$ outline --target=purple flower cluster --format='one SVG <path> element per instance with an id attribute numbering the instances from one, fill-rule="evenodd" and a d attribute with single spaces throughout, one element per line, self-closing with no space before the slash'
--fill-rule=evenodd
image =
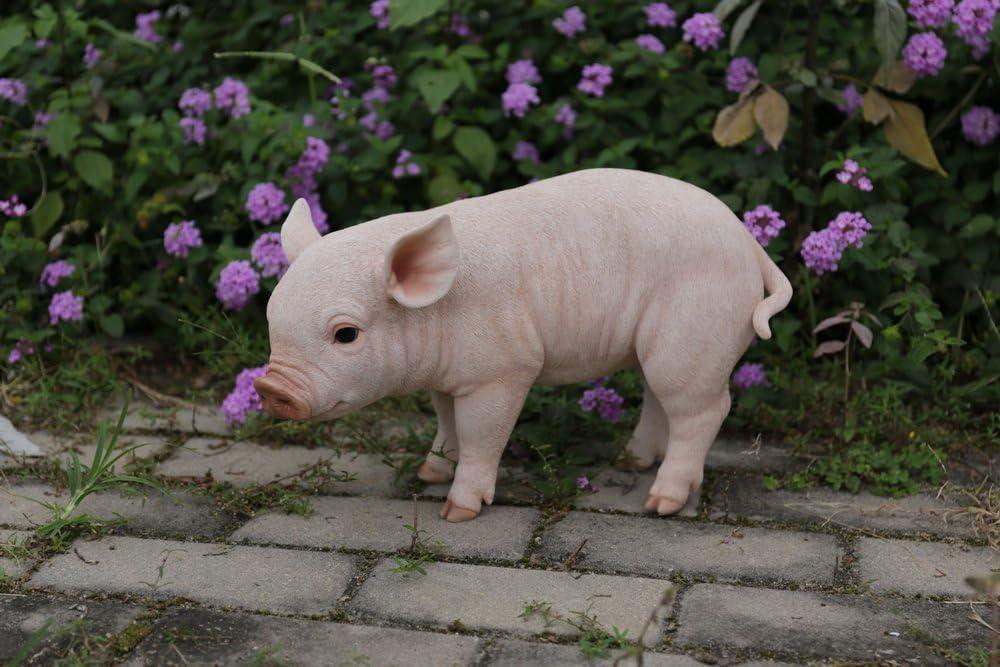
<path id="1" fill-rule="evenodd" d="M 231 425 L 244 423 L 248 413 L 262 410 L 262 400 L 253 385 L 254 380 L 263 376 L 267 371 L 268 365 L 255 368 L 248 368 L 241 371 L 235 379 L 233 391 L 223 400 L 221 408 L 227 424 Z"/>
<path id="2" fill-rule="evenodd" d="M 216 296 L 226 309 L 233 310 L 238 310 L 244 307 L 259 290 L 259 277 L 248 261 L 242 260 L 231 261 L 221 272 L 216 288 Z"/>
<path id="3" fill-rule="evenodd" d="M 617 422 L 624 413 L 624 400 L 613 388 L 607 387 L 602 384 L 596 384 L 593 388 L 586 390 L 578 401 L 582 411 L 589 412 L 596 410 L 602 419 L 611 423 Z"/>
<path id="4" fill-rule="evenodd" d="M 279 220 L 287 212 L 289 207 L 285 200 L 285 193 L 272 182 L 263 182 L 254 186 L 249 193 L 245 205 L 249 218 L 265 225 L 269 225 Z"/>
<path id="5" fill-rule="evenodd" d="M 390 0 L 374 0 L 370 6 L 370 14 L 376 21 L 377 28 L 384 31 L 390 27 Z"/>
<path id="6" fill-rule="evenodd" d="M 863 96 L 853 84 L 849 84 L 842 90 L 843 103 L 836 106 L 840 111 L 850 116 L 861 107 L 863 102 Z"/>
<path id="7" fill-rule="evenodd" d="M 10 351 L 7 358 L 8 363 L 13 364 L 19 363 L 22 359 L 35 353 L 35 348 L 26 340 L 23 339 L 18 341 Z"/>
<path id="8" fill-rule="evenodd" d="M 402 149 L 397 156 L 396 163 L 392 170 L 392 176 L 396 179 L 400 179 L 406 176 L 415 176 L 420 174 L 421 170 L 420 166 L 412 161 L 412 153 L 406 149 Z"/>
<path id="9" fill-rule="evenodd" d="M 672 27 L 676 26 L 677 18 L 676 12 L 667 4 L 663 2 L 656 2 L 644 7 L 644 12 L 649 25 L 655 27 Z"/>
<path id="10" fill-rule="evenodd" d="M 179 100 L 178 106 L 185 115 L 194 117 L 203 115 L 209 111 L 212 107 L 212 94 L 206 90 L 195 87 L 184 90 Z"/>
<path id="11" fill-rule="evenodd" d="M 535 84 L 541 82 L 541 77 L 537 68 L 532 59 L 521 59 L 509 64 L 506 69 L 506 79 L 509 84 L 516 84 L 520 83 Z"/>
<path id="12" fill-rule="evenodd" d="M 945 26 L 951 17 L 954 6 L 954 0 L 910 0 L 906 9 L 917 25 L 923 28 L 939 28 Z"/>
<path id="13" fill-rule="evenodd" d="M 75 271 L 75 266 L 72 264 L 63 260 L 59 260 L 48 264 L 42 270 L 39 280 L 40 287 L 45 288 L 53 288 L 57 286 L 62 279 L 71 276 Z"/>
<path id="14" fill-rule="evenodd" d="M 234 119 L 250 113 L 249 90 L 243 82 L 226 76 L 220 85 L 213 90 L 216 107 L 220 110 L 226 112 Z"/>
<path id="15" fill-rule="evenodd" d="M 159 20 L 161 13 L 155 10 L 150 12 L 138 14 L 135 19 L 135 27 L 134 35 L 138 38 L 154 44 L 161 42 L 163 38 L 155 31 L 154 24 Z"/>
<path id="16" fill-rule="evenodd" d="M 0 212 L 8 217 L 23 217 L 27 212 L 27 206 L 22 202 L 20 200 L 17 194 L 13 194 L 8 200 L 0 200 Z"/>
<path id="17" fill-rule="evenodd" d="M 575 479 L 575 484 L 579 490 L 588 490 L 593 493 L 597 493 L 599 491 L 599 487 L 592 482 L 587 476 L 582 475 Z"/>
<path id="18" fill-rule="evenodd" d="M 857 162 L 846 158 L 841 169 L 836 175 L 836 180 L 842 184 L 849 185 L 865 192 L 871 192 L 873 189 L 873 184 L 871 180 L 867 175 L 868 169 L 862 166 Z"/>
<path id="19" fill-rule="evenodd" d="M 836 271 L 843 252 L 849 246 L 862 247 L 863 241 L 871 227 L 870 223 L 859 212 L 840 212 L 823 230 L 811 232 L 802 243 L 801 255 L 806 266 L 813 269 L 818 274 Z"/>
<path id="20" fill-rule="evenodd" d="M 566 10 L 561 17 L 557 18 L 553 21 L 553 25 L 556 30 L 568 38 L 572 38 L 578 33 L 586 30 L 586 17 L 583 11 L 577 6 L 572 6 Z"/>
<path id="21" fill-rule="evenodd" d="M 612 83 L 613 67 L 599 63 L 594 63 L 583 67 L 581 79 L 576 88 L 580 91 L 598 98 L 603 97 L 606 87 Z"/>
<path id="22" fill-rule="evenodd" d="M 55 324 L 61 321 L 78 321 L 82 320 L 83 314 L 83 306 L 84 300 L 82 296 L 76 296 L 69 290 L 54 294 L 50 302 L 48 309 L 50 324 Z"/>
<path id="23" fill-rule="evenodd" d="M 952 19 L 956 27 L 956 32 L 971 49 L 974 57 L 979 60 L 988 52 L 990 44 L 989 34 L 992 30 L 995 17 L 1000 7 L 1000 3 L 995 0 L 961 0 L 956 7 Z"/>
<path id="24" fill-rule="evenodd" d="M 694 14 L 683 23 L 682 28 L 684 41 L 691 43 L 703 52 L 716 49 L 725 34 L 720 21 L 715 15 L 709 12 Z"/>
<path id="25" fill-rule="evenodd" d="M 739 57 L 731 60 L 727 68 L 726 77 L 726 87 L 728 91 L 736 93 L 742 92 L 749 82 L 757 78 L 758 74 L 758 70 L 755 64 L 747 58 L 743 57 Z"/>
<path id="26" fill-rule="evenodd" d="M 39 111 L 35 113 L 33 127 L 38 130 L 45 129 L 48 125 L 57 115 L 56 113 L 52 112 Z"/>
<path id="27" fill-rule="evenodd" d="M 769 206 L 762 204 L 744 213 L 743 222 L 745 226 L 762 246 L 766 247 L 780 232 L 787 225 L 779 213 Z"/>
<path id="28" fill-rule="evenodd" d="M 909 69 L 920 76 L 935 75 L 942 69 L 947 55 L 947 51 L 942 40 L 933 32 L 917 33 L 912 36 L 902 50 L 903 61 Z"/>
<path id="29" fill-rule="evenodd" d="M 266 232 L 257 239 L 251 249 L 251 256 L 254 263 L 260 268 L 260 272 L 263 277 L 282 276 L 289 265 L 288 260 L 281 245 L 280 234 L 276 232 Z"/>
<path id="30" fill-rule="evenodd" d="M 759 363 L 743 362 L 733 374 L 731 380 L 733 385 L 741 389 L 747 389 L 756 386 L 765 386 L 769 385 L 763 365 Z"/>
<path id="31" fill-rule="evenodd" d="M 515 83 L 508 86 L 508 87 L 502 95 L 502 107 L 505 115 L 510 116 L 512 115 L 518 118 L 523 118 L 531 106 L 540 102 L 536 88 L 530 84 L 524 83 Z"/>
<path id="32" fill-rule="evenodd" d="M 279 19 L 279 23 L 284 26 L 291 25 L 294 21 L 294 15 L 290 13 L 284 15 Z"/>
<path id="33" fill-rule="evenodd" d="M 316 176 L 328 162 L 331 151 L 329 145 L 322 139 L 315 137 L 306 137 L 306 147 L 296 164 L 289 168 L 286 172 L 286 178 L 289 182 L 292 193 L 295 197 L 305 198 L 309 204 L 314 224 L 321 235 L 330 230 L 327 221 L 327 216 L 321 205 L 319 197 Z"/>
<path id="34" fill-rule="evenodd" d="M 100 60 L 103 52 L 92 43 L 88 43 L 85 48 L 83 59 L 83 61 L 88 68 L 94 68 Z"/>
<path id="35" fill-rule="evenodd" d="M 665 47 L 661 40 L 652 34 L 644 34 L 638 36 L 635 41 L 638 47 L 658 55 L 665 53 Z"/>
<path id="36" fill-rule="evenodd" d="M 518 141 L 512 154 L 512 158 L 516 161 L 528 161 L 537 165 L 540 161 L 540 155 L 538 149 L 533 143 L 525 141 Z"/>
<path id="37" fill-rule="evenodd" d="M 182 130 L 185 144 L 190 144 L 203 145 L 207 135 L 207 125 L 201 118 L 188 116 L 180 119 L 178 124 Z"/>
<path id="38" fill-rule="evenodd" d="M 563 104 L 557 111 L 553 118 L 554 122 L 564 127 L 563 136 L 570 137 L 575 126 L 577 114 L 569 104 Z"/>
<path id="39" fill-rule="evenodd" d="M 184 221 L 169 224 L 164 233 L 163 242 L 165 251 L 172 256 L 186 259 L 190 250 L 203 245 L 200 231 L 193 220 L 182 220 Z"/>
<path id="40" fill-rule="evenodd" d="M 974 106 L 962 115 L 961 124 L 964 137 L 971 143 L 980 146 L 986 146 L 992 143 L 1000 133 L 1000 114 L 985 106 Z"/>
<path id="41" fill-rule="evenodd" d="M 472 36 L 472 30 L 467 18 L 463 15 L 456 12 L 451 15 L 448 31 L 459 37 L 466 38 Z"/>
<path id="42" fill-rule="evenodd" d="M 19 79 L 5 78 L 0 78 L 0 98 L 3 98 L 16 105 L 23 106 L 27 103 L 27 87 L 25 83 Z"/>
<path id="43" fill-rule="evenodd" d="M 395 132 L 395 126 L 388 120 L 380 120 L 376 105 L 388 103 L 392 99 L 391 88 L 396 85 L 398 78 L 391 66 L 383 64 L 370 67 L 373 75 L 373 87 L 362 95 L 362 101 L 368 113 L 360 119 L 359 124 L 368 131 L 384 141 L 390 138 Z M 349 85 L 341 89 L 345 95 L 349 95 Z"/>

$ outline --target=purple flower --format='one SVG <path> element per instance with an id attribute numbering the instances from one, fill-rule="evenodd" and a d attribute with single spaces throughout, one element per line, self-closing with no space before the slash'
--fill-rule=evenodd
<path id="1" fill-rule="evenodd" d="M 453 13 L 451 16 L 449 27 L 448 29 L 451 33 L 463 38 L 471 37 L 472 30 L 467 18 L 461 14 L 457 13 Z"/>
<path id="2" fill-rule="evenodd" d="M 377 64 L 372 69 L 372 73 L 375 85 L 382 88 L 391 89 L 396 85 L 398 78 L 392 66 L 385 64 Z"/>
<path id="3" fill-rule="evenodd" d="M 664 43 L 655 36 L 650 34 L 639 35 L 635 40 L 638 47 L 659 55 L 662 55 L 665 51 Z"/>
<path id="4" fill-rule="evenodd" d="M 320 234 L 326 234 L 329 230 L 329 225 L 327 222 L 327 214 L 322 208 L 318 192 L 311 192 L 304 196 L 309 206 L 314 225 Z"/>
<path id="5" fill-rule="evenodd" d="M 261 223 L 265 225 L 269 225 L 277 221 L 287 212 L 289 207 L 286 202 L 284 192 L 271 182 L 263 182 L 254 186 L 248 195 L 245 206 L 250 219 Z"/>
<path id="6" fill-rule="evenodd" d="M 945 26 L 951 17 L 954 6 L 954 0 L 910 0 L 906 9 L 917 25 L 923 28 L 939 28 Z"/>
<path id="7" fill-rule="evenodd" d="M 233 310 L 238 310 L 244 307 L 259 290 L 259 276 L 247 260 L 237 260 L 231 262 L 221 271 L 216 288 L 216 296 L 226 309 Z"/>
<path id="8" fill-rule="evenodd" d="M 185 90 L 179 99 L 178 106 L 186 116 L 201 116 L 212 108 L 212 94 L 204 89 L 195 87 Z"/>
<path id="9" fill-rule="evenodd" d="M 20 339 L 10 351 L 7 359 L 9 364 L 16 364 L 25 357 L 33 355 L 35 352 L 35 348 L 26 339 Z"/>
<path id="10" fill-rule="evenodd" d="M 913 35 L 904 47 L 902 51 L 903 60 L 906 66 L 915 73 L 921 76 L 937 74 L 943 66 L 947 55 L 947 51 L 941 39 L 934 32 L 926 32 Z"/>
<path id="11" fill-rule="evenodd" d="M 44 267 L 40 276 L 39 283 L 40 287 L 55 288 L 63 278 L 71 276 L 75 271 L 75 266 L 63 260 L 59 260 L 48 264 Z"/>
<path id="12" fill-rule="evenodd" d="M 867 175 L 868 169 L 862 166 L 854 160 L 845 159 L 841 170 L 836 175 L 836 180 L 840 183 L 854 187 L 862 191 L 869 192 L 873 191 L 873 183 Z"/>
<path id="13" fill-rule="evenodd" d="M 570 105 L 564 103 L 557 111 L 553 119 L 556 123 L 564 126 L 564 135 L 568 137 L 571 135 L 577 118 L 577 114 Z"/>
<path id="14" fill-rule="evenodd" d="M 843 103 L 837 106 L 840 111 L 848 115 L 852 115 L 857 109 L 861 108 L 863 101 L 863 96 L 853 84 L 849 84 L 842 90 Z"/>
<path id="15" fill-rule="evenodd" d="M 540 103 L 536 88 L 526 83 L 515 83 L 508 86 L 502 97 L 502 107 L 505 115 L 509 116 L 512 115 L 518 118 L 523 118 L 531 105 Z"/>
<path id="16" fill-rule="evenodd" d="M 599 491 L 599 487 L 593 484 L 593 483 L 586 475 L 582 475 L 575 479 L 575 484 L 579 490 L 588 490 L 593 493 L 597 493 Z"/>
<path id="17" fill-rule="evenodd" d="M 322 139 L 315 137 L 307 137 L 306 142 L 306 147 L 299 159 L 298 164 L 307 169 L 313 172 L 319 172 L 326 164 L 330 155 L 330 149 L 328 144 Z"/>
<path id="18" fill-rule="evenodd" d="M 285 271 L 289 264 L 281 245 L 280 234 L 276 232 L 266 232 L 257 239 L 250 250 L 253 261 L 260 269 L 260 273 L 264 277 L 281 276 Z"/>
<path id="19" fill-rule="evenodd" d="M 522 59 L 509 64 L 506 70 L 506 79 L 510 85 L 519 83 L 534 84 L 541 82 L 541 78 L 537 68 L 531 59 Z"/>
<path id="20" fill-rule="evenodd" d="M 179 125 L 183 131 L 185 144 L 192 144 L 203 145 L 207 134 L 207 127 L 205 123 L 201 118 L 193 117 L 184 117 L 179 120 Z"/>
<path id="21" fill-rule="evenodd" d="M 394 178 L 399 179 L 408 175 L 413 176 L 419 175 L 422 172 L 420 166 L 412 161 L 412 153 L 406 149 L 402 149 L 397 156 L 396 164 L 391 172 Z"/>
<path id="22" fill-rule="evenodd" d="M 648 25 L 656 27 L 672 27 L 676 26 L 677 18 L 676 13 L 665 2 L 656 2 L 644 7 Z"/>
<path id="23" fill-rule="evenodd" d="M 605 87 L 611 84 L 613 68 L 610 66 L 598 63 L 587 65 L 583 67 L 581 79 L 577 86 L 579 91 L 598 97 L 603 97 Z"/>
<path id="24" fill-rule="evenodd" d="M 980 49 L 988 48 L 988 39 L 984 44 L 984 39 L 992 30 L 994 19 L 1000 5 L 996 0 L 961 0 L 955 9 L 952 19 L 956 27 L 957 34 L 969 45 Z"/>
<path id="25" fill-rule="evenodd" d="M 22 202 L 20 200 L 17 194 L 13 194 L 8 200 L 0 200 L 0 213 L 2 213 L 8 217 L 23 217 L 27 212 L 27 206 Z"/>
<path id="26" fill-rule="evenodd" d="M 303 127 L 309 128 L 315 126 L 315 117 L 312 113 L 307 113 L 303 115 L 302 120 L 301 120 Z"/>
<path id="27" fill-rule="evenodd" d="M 383 120 L 378 123 L 374 133 L 376 137 L 383 141 L 387 140 L 393 136 L 395 132 L 395 128 L 394 124 L 387 120 Z"/>
<path id="28" fill-rule="evenodd" d="M 992 143 L 1000 133 L 1000 114 L 985 106 L 974 106 L 962 115 L 961 122 L 963 134 L 967 141 L 979 146 L 986 146 Z"/>
<path id="29" fill-rule="evenodd" d="M 247 368 L 240 372 L 235 379 L 233 391 L 223 400 L 221 408 L 227 424 L 231 425 L 244 423 L 248 413 L 262 410 L 262 400 L 253 385 L 253 381 L 267 373 L 268 365 L 255 368 Z"/>
<path id="30" fill-rule="evenodd" d="M 863 245 L 863 240 L 871 229 L 871 225 L 861 213 L 844 211 L 840 213 L 829 223 L 828 228 L 834 232 L 839 238 L 842 250 L 850 245 L 860 249 Z"/>
<path id="31" fill-rule="evenodd" d="M 52 44 L 51 40 L 42 38 L 35 41 L 35 45 L 36 49 L 41 50 L 46 48 Z"/>
<path id="32" fill-rule="evenodd" d="M 370 15 L 376 19 L 378 29 L 383 30 L 390 28 L 390 0 L 374 0 L 370 6 Z"/>
<path id="33" fill-rule="evenodd" d="M 217 109 L 227 112 L 234 119 L 250 113 L 249 89 L 240 81 L 226 76 L 222 83 L 213 90 Z"/>
<path id="34" fill-rule="evenodd" d="M 164 232 L 163 243 L 165 251 L 173 257 L 186 258 L 192 248 L 203 246 L 200 231 L 193 220 L 185 220 L 178 223 L 171 223 Z"/>
<path id="35" fill-rule="evenodd" d="M 39 111 L 35 113 L 33 127 L 40 130 L 45 129 L 50 122 L 58 115 L 52 112 Z"/>
<path id="36" fill-rule="evenodd" d="M 161 42 L 163 38 L 154 30 L 154 25 L 161 15 L 159 11 L 152 11 L 147 13 L 143 13 L 136 16 L 135 21 L 136 28 L 133 34 L 138 38 L 155 44 Z"/>
<path id="37" fill-rule="evenodd" d="M 84 300 L 82 296 L 77 296 L 68 290 L 54 294 L 50 302 L 48 309 L 50 320 L 50 324 L 55 324 L 61 321 L 78 321 L 82 320 L 82 312 Z"/>
<path id="38" fill-rule="evenodd" d="M 93 68 L 100 60 L 103 52 L 92 43 L 88 43 L 85 48 L 83 59 L 83 61 L 88 68 Z"/>
<path id="39" fill-rule="evenodd" d="M 284 15 L 279 19 L 279 23 L 284 26 L 291 25 L 294 21 L 294 15 L 290 13 Z"/>
<path id="40" fill-rule="evenodd" d="M 24 82 L 18 79 L 6 78 L 0 78 L 0 98 L 3 98 L 18 106 L 24 106 L 27 102 L 27 87 Z"/>
<path id="41" fill-rule="evenodd" d="M 841 258 L 843 249 L 839 235 L 833 230 L 828 227 L 820 231 L 812 231 L 804 240 L 800 252 L 806 266 L 812 269 L 818 274 L 837 270 L 838 263 Z"/>
<path id="42" fill-rule="evenodd" d="M 726 76 L 726 87 L 728 91 L 736 93 L 742 92 L 749 82 L 757 78 L 758 74 L 757 68 L 753 62 L 747 58 L 743 57 L 739 57 L 731 60 L 728 66 Z"/>
<path id="43" fill-rule="evenodd" d="M 716 49 L 725 33 L 718 18 L 713 13 L 696 13 L 686 20 L 682 25 L 684 41 L 692 43 L 703 52 Z"/>
<path id="44" fill-rule="evenodd" d="M 579 400 L 579 405 L 583 411 L 590 412 L 596 409 L 601 418 L 611 423 L 617 422 L 624 412 L 624 399 L 612 388 L 601 385 L 597 385 L 590 389 L 585 391 Z"/>
<path id="45" fill-rule="evenodd" d="M 762 364 L 757 363 L 743 362 L 733 374 L 731 380 L 733 385 L 741 389 L 746 389 L 756 386 L 768 386 L 769 384 L 767 377 Z"/>
<path id="46" fill-rule="evenodd" d="M 540 158 L 539 151 L 533 143 L 525 141 L 518 141 L 512 154 L 514 161 L 529 161 L 535 164 L 539 164 Z"/>
<path id="47" fill-rule="evenodd" d="M 577 6 L 572 6 L 566 10 L 561 17 L 557 18 L 552 22 L 556 30 L 568 38 L 572 38 L 576 33 L 586 30 L 586 17 L 583 11 Z"/>
<path id="48" fill-rule="evenodd" d="M 766 247 L 780 232 L 786 225 L 780 214 L 768 205 L 760 205 L 744 213 L 743 218 L 744 225 L 761 245 Z"/>
<path id="49" fill-rule="evenodd" d="M 171 48 L 174 53 L 181 53 L 184 49 L 184 44 L 181 40 L 177 40 L 172 44 Z"/>
<path id="50" fill-rule="evenodd" d="M 392 100 L 392 96 L 388 89 L 380 86 L 375 86 L 367 91 L 361 96 L 366 109 L 373 110 L 376 103 L 385 104 Z"/>

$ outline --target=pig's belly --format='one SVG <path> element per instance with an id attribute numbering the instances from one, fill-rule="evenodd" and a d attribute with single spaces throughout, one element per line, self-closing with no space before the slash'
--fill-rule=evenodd
<path id="1" fill-rule="evenodd" d="M 634 350 L 631 350 L 618 358 L 606 359 L 591 357 L 581 357 L 570 359 L 547 357 L 547 361 L 537 379 L 535 384 L 548 385 L 560 385 L 584 382 L 612 374 L 623 369 L 634 368 L 638 366 L 638 360 Z"/>

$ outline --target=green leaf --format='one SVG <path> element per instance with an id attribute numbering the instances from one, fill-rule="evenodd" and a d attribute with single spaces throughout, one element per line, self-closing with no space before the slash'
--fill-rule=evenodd
<path id="1" fill-rule="evenodd" d="M 989 214 L 980 214 L 968 221 L 959 232 L 959 238 L 974 238 L 985 234 L 996 229 L 1000 229 L 996 221 Z"/>
<path id="2" fill-rule="evenodd" d="M 874 28 L 874 41 L 882 59 L 883 64 L 888 68 L 893 67 L 897 55 L 906 35 L 906 15 L 898 0 L 876 0 L 875 5 Z"/>
<path id="3" fill-rule="evenodd" d="M 101 317 L 99 321 L 102 329 L 109 335 L 115 338 L 118 338 L 122 336 L 124 331 L 124 323 L 122 317 L 116 313 Z"/>
<path id="4" fill-rule="evenodd" d="M 32 214 L 32 220 L 36 237 L 43 238 L 49 230 L 59 219 L 64 209 L 64 203 L 61 194 L 57 191 L 47 191 L 42 200 L 38 204 Z"/>
<path id="5" fill-rule="evenodd" d="M 447 0 L 393 0 L 390 4 L 390 28 L 393 30 L 414 25 L 436 13 L 445 6 Z"/>
<path id="6" fill-rule="evenodd" d="M 0 28 L 0 62 L 13 49 L 19 46 L 24 42 L 28 35 L 28 31 L 25 25 L 18 23 L 14 23 Z"/>
<path id="7" fill-rule="evenodd" d="M 453 144 L 458 153 L 474 167 L 483 180 L 488 179 L 492 173 L 496 160 L 496 146 L 488 133 L 477 127 L 461 127 L 454 133 Z"/>
<path id="8" fill-rule="evenodd" d="M 58 22 L 58 14 L 50 4 L 47 3 L 34 11 L 36 19 L 34 26 L 35 35 L 39 38 L 48 38 Z"/>
<path id="9" fill-rule="evenodd" d="M 728 16 L 731 13 L 741 4 L 743 0 L 720 0 L 712 11 L 712 12 L 720 21 L 724 21 Z"/>
<path id="10" fill-rule="evenodd" d="M 69 112 L 62 112 L 48 123 L 46 130 L 46 136 L 50 152 L 55 156 L 68 156 L 74 148 L 76 139 L 80 132 L 81 126 L 78 117 Z"/>
<path id="11" fill-rule="evenodd" d="M 434 177 L 428 184 L 428 195 L 430 200 L 433 205 L 439 205 L 455 201 L 463 191 L 463 186 L 451 172 L 444 172 Z"/>
<path id="12" fill-rule="evenodd" d="M 428 69 L 424 68 L 414 73 L 412 78 L 418 90 L 432 112 L 438 110 L 452 95 L 457 89 L 460 83 L 460 79 L 457 72 L 449 70 Z"/>
<path id="13" fill-rule="evenodd" d="M 74 159 L 74 167 L 82 180 L 95 189 L 102 190 L 109 189 L 113 178 L 113 166 L 111 162 L 104 154 L 95 151 L 88 150 L 79 152 Z"/>
<path id="14" fill-rule="evenodd" d="M 441 115 L 437 115 L 432 128 L 432 137 L 435 141 L 439 141 L 449 136 L 454 129 L 454 124 L 448 117 Z"/>
<path id="15" fill-rule="evenodd" d="M 751 25 L 761 5 L 763 0 L 758 0 L 744 10 L 735 21 L 731 35 L 730 46 L 730 53 L 734 55 L 744 38 L 747 31 Z"/>

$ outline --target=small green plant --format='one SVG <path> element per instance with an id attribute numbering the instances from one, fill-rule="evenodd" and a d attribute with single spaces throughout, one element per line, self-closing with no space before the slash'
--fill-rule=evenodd
<path id="1" fill-rule="evenodd" d="M 567 616 L 553 610 L 551 604 L 545 601 L 533 600 L 526 604 L 519 617 L 526 621 L 538 616 L 547 630 L 559 623 L 563 623 L 579 631 L 578 646 L 585 659 L 607 658 L 611 650 L 625 649 L 630 646 L 628 631 L 613 627 L 609 630 L 602 625 L 592 613 L 592 600 L 585 611 L 573 611 Z"/>
<path id="2" fill-rule="evenodd" d="M 396 566 L 389 571 L 398 574 L 406 575 L 411 573 L 428 574 L 423 566 L 428 563 L 433 562 L 437 553 L 441 551 L 441 545 L 428 546 L 424 544 L 422 532 L 418 526 L 418 514 L 417 495 L 413 494 L 413 524 L 404 524 L 404 528 L 411 533 L 411 543 L 401 554 L 391 557 Z"/>
<path id="3" fill-rule="evenodd" d="M 406 554 L 392 557 L 395 566 L 389 570 L 391 573 L 405 575 L 415 573 L 426 575 L 427 571 L 423 566 L 435 560 L 434 556 L 427 552 L 413 554 Z"/>

